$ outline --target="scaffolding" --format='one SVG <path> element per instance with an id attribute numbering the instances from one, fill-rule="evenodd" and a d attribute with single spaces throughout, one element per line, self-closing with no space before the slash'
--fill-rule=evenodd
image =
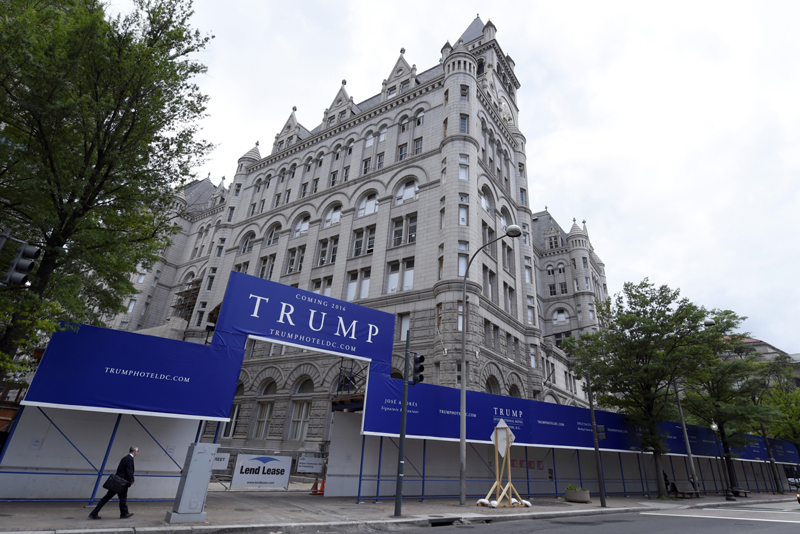
<path id="1" fill-rule="evenodd" d="M 181 291 L 176 292 L 176 301 L 171 307 L 175 310 L 173 315 L 181 318 L 189 322 L 193 311 L 196 304 L 201 287 L 202 279 L 196 278 L 186 283 Z"/>

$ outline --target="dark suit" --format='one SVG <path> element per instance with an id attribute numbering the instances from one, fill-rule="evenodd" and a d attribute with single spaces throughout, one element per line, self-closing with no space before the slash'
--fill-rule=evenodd
<path id="1" fill-rule="evenodd" d="M 118 494 L 120 509 L 120 516 L 124 516 L 128 514 L 127 499 L 127 494 L 128 488 L 134 483 L 134 458 L 130 453 L 120 460 L 116 475 L 127 480 L 129 484 Z M 110 489 L 105 496 L 101 499 L 96 508 L 92 511 L 90 515 L 96 516 L 100 510 L 116 493 Z"/>

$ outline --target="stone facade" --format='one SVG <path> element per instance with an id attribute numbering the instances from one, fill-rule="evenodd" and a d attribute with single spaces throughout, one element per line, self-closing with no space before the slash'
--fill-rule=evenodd
<path id="1" fill-rule="evenodd" d="M 221 302 L 229 273 L 234 270 L 386 311 L 397 316 L 393 374 L 401 375 L 407 330 L 411 335 L 411 351 L 425 355 L 425 382 L 459 388 L 463 273 L 471 256 L 477 253 L 469 268 L 467 322 L 468 387 L 474 390 L 577 405 L 586 403 L 580 382 L 572 376 L 555 336 L 594 327 L 593 299 L 606 297 L 604 266 L 593 252 L 586 230 L 575 226 L 566 234 L 546 212 L 530 213 L 524 136 L 518 128 L 516 65 L 495 40 L 496 28 L 476 18 L 454 46 L 445 43 L 440 64 L 421 72 L 407 62 L 402 49 L 377 95 L 357 104 L 347 91 L 344 80 L 315 129 L 302 127 L 293 110 L 264 158 L 258 144 L 239 159 L 231 185 L 215 187 L 208 179 L 191 183 L 177 201 L 183 231 L 151 271 L 134 275 L 142 291 L 125 314 L 109 320 L 110 326 L 131 330 L 155 328 L 176 314 L 189 322 L 183 339 L 205 343 Z M 340 396 L 340 368 L 356 373 L 364 364 L 290 347 L 249 341 L 233 408 L 233 422 L 219 428 L 209 423 L 206 434 L 233 446 L 287 450 L 316 450 L 330 435 L 331 398 Z M 549 265 L 564 265 L 567 292 L 549 295 Z M 523 235 L 515 239 L 507 237 L 482 250 L 482 244 L 504 235 L 509 224 L 521 225 Z M 551 237 L 558 237 L 558 247 L 546 246 Z"/>

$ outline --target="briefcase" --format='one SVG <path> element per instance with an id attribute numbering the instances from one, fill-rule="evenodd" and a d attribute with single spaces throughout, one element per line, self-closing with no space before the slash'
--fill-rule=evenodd
<path id="1" fill-rule="evenodd" d="M 124 489 L 128 487 L 128 481 L 125 479 L 115 474 L 111 474 L 103 485 L 105 489 L 112 491 L 116 493 L 121 493 Z"/>

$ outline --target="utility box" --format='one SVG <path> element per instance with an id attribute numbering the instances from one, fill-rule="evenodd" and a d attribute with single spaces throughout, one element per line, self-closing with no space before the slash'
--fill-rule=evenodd
<path id="1" fill-rule="evenodd" d="M 215 456 L 220 444 L 192 443 L 189 447 L 177 493 L 173 506 L 173 510 L 167 512 L 165 521 L 170 524 L 179 523 L 191 523 L 204 522 L 206 518 L 204 507 L 212 471 Z"/>

